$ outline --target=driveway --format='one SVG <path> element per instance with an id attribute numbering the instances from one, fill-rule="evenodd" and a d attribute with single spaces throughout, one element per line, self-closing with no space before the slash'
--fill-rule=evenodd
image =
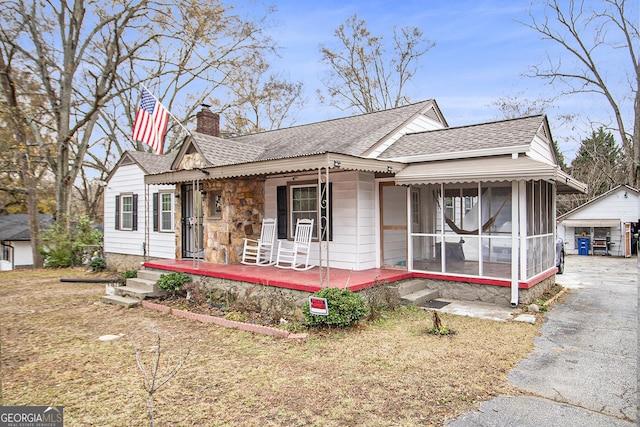
<path id="1" fill-rule="evenodd" d="M 539 337 L 535 341 L 535 348 L 530 357 L 519 364 L 509 373 L 509 383 L 523 393 L 518 396 L 501 396 L 481 404 L 478 411 L 465 414 L 446 424 L 453 427 L 480 426 L 517 426 L 521 427 L 560 426 L 600 427 L 605 426 L 636 426 L 638 404 L 637 395 L 638 381 L 637 336 L 638 319 L 637 315 L 639 263 L 635 257 L 629 259 L 598 256 L 567 256 L 565 275 L 557 275 L 557 282 L 570 290 L 568 294 L 548 312 Z"/>

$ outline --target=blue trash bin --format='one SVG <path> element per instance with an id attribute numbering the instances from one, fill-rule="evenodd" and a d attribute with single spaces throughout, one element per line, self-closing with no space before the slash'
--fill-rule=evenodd
<path id="1" fill-rule="evenodd" d="M 581 255 L 587 255 L 589 254 L 590 242 L 590 238 L 583 237 L 585 238 L 578 238 L 578 254 Z"/>

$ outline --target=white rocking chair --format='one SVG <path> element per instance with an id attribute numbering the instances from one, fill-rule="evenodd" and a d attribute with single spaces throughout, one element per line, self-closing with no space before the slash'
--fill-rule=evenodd
<path id="1" fill-rule="evenodd" d="M 241 264 L 264 266 L 273 265 L 273 249 L 275 244 L 276 230 L 276 219 L 264 218 L 262 224 L 260 239 L 251 239 L 245 238 Z"/>
<path id="2" fill-rule="evenodd" d="M 302 271 L 311 269 L 315 265 L 309 265 L 309 258 L 313 229 L 314 219 L 298 219 L 296 223 L 295 235 L 293 241 L 279 241 L 276 264 L 276 267 L 293 269 Z"/>

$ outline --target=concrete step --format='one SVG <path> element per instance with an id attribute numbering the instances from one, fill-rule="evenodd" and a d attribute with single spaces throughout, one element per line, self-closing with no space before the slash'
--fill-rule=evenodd
<path id="1" fill-rule="evenodd" d="M 128 278 L 126 281 L 126 288 L 133 288 L 138 289 L 142 291 L 153 292 L 159 292 L 160 290 L 156 284 L 156 280 L 152 280 L 141 278 Z"/>
<path id="2" fill-rule="evenodd" d="M 167 274 L 167 272 L 156 271 L 152 270 L 139 270 L 137 273 L 137 278 L 142 279 L 150 280 L 153 281 L 157 281 L 160 277 L 163 274 Z"/>
<path id="3" fill-rule="evenodd" d="M 439 291 L 435 290 L 427 289 L 422 289 L 406 295 L 402 296 L 400 300 L 402 305 L 408 305 L 421 306 L 428 302 L 439 297 Z"/>
<path id="4" fill-rule="evenodd" d="M 140 300 L 142 300 L 148 297 L 153 297 L 161 295 L 155 292 L 127 286 L 121 286 L 115 288 L 115 294 L 120 296 L 124 296 L 134 298 Z"/>
<path id="5" fill-rule="evenodd" d="M 102 297 L 101 301 L 104 303 L 109 304 L 122 306 L 128 308 L 134 307 L 140 304 L 140 300 L 139 299 L 120 296 L 118 295 L 107 295 Z"/>
<path id="6" fill-rule="evenodd" d="M 427 285 L 424 280 L 418 279 L 411 280 L 405 281 L 399 284 L 398 288 L 398 292 L 400 297 L 411 294 L 420 290 L 426 289 Z"/>

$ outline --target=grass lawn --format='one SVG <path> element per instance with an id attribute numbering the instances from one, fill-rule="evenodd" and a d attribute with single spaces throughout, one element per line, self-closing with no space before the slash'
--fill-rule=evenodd
<path id="1" fill-rule="evenodd" d="M 169 356 L 173 362 L 187 350 L 191 350 L 185 364 L 172 381 L 155 394 L 155 426 L 438 426 L 497 394 L 515 392 L 506 386 L 507 372 L 531 351 L 538 326 L 515 322 L 499 322 L 442 314 L 442 320 L 456 335 L 439 337 L 425 333 L 431 322 L 431 313 L 416 309 L 402 309 L 377 322 L 364 324 L 350 330 L 327 332 L 310 331 L 307 339 L 302 341 L 273 338 L 177 318 L 142 308 L 125 309 L 100 303 L 104 284 L 60 283 L 60 277 L 100 277 L 78 270 L 0 271 L 0 348 L 1 384 L 0 405 L 64 405 L 65 426 L 148 426 L 147 395 L 142 386 L 142 376 L 135 359 L 133 348 L 137 348 L 149 367 L 158 333 L 161 337 L 162 363 Z M 121 339 L 100 342 L 100 335 L 125 334 Z M 163 363 L 161 373 L 169 368 Z"/>

